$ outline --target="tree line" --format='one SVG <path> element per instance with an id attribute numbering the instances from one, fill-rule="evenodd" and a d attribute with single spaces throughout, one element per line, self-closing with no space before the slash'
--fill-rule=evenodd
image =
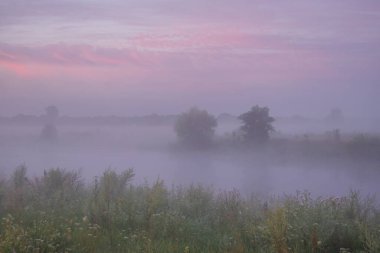
<path id="1" fill-rule="evenodd" d="M 201 147 L 199 146 L 206 146 L 212 143 L 217 125 L 216 117 L 204 110 L 194 107 L 189 110 L 179 115 L 175 123 L 174 129 L 180 142 L 186 145 Z M 269 108 L 255 105 L 249 111 L 242 114 L 237 118 L 243 122 L 239 130 L 239 138 L 244 142 L 251 144 L 262 144 L 268 141 L 270 132 L 274 131 L 272 123 L 274 122 L 274 118 L 269 115 Z M 45 123 L 41 133 L 41 138 L 52 142 L 58 138 L 58 132 L 56 126 L 57 120 L 59 116 L 59 109 L 55 106 L 47 106 L 45 115 L 43 117 Z"/>
<path id="2" fill-rule="evenodd" d="M 183 144 L 194 146 L 204 146 L 212 143 L 213 138 L 215 134 L 215 130 L 217 126 L 217 122 L 216 118 L 205 110 L 202 110 L 195 107 L 180 115 L 177 120 L 174 128 L 178 138 Z M 255 105 L 249 111 L 242 114 L 237 118 L 243 122 L 239 130 L 239 134 L 243 142 L 250 144 L 262 144 L 268 141 L 270 133 L 275 130 L 272 124 L 274 122 L 274 118 L 269 115 L 269 108 Z"/>

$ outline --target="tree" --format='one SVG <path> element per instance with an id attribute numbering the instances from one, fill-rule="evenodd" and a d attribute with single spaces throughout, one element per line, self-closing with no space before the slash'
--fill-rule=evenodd
<path id="1" fill-rule="evenodd" d="M 46 113 L 46 118 L 47 122 L 45 123 L 51 123 L 55 124 L 55 122 L 58 118 L 59 114 L 59 111 L 57 107 L 52 105 L 53 106 L 49 106 L 45 109 Z"/>
<path id="2" fill-rule="evenodd" d="M 188 111 L 180 115 L 177 120 L 175 126 L 175 131 L 179 139 L 186 144 L 194 146 L 204 146 L 211 143 L 212 139 L 214 135 L 215 127 L 217 126 L 217 122 L 216 118 L 208 113 L 207 111 L 196 108 L 193 108 Z"/>
<path id="3" fill-rule="evenodd" d="M 327 114 L 326 120 L 333 123 L 339 123 L 343 121 L 344 120 L 344 116 L 342 110 L 338 108 L 333 108 L 328 115 Z"/>
<path id="4" fill-rule="evenodd" d="M 269 109 L 266 107 L 261 107 L 257 105 L 251 108 L 251 110 L 239 116 L 238 118 L 243 121 L 243 124 L 240 129 L 241 129 L 245 141 L 251 143 L 256 143 L 261 144 L 266 142 L 269 138 L 269 133 L 274 130 L 272 123 L 274 122 L 274 118 L 269 115 Z"/>
<path id="5" fill-rule="evenodd" d="M 41 134 L 41 138 L 48 141 L 53 141 L 57 139 L 58 137 L 58 132 L 56 126 L 56 119 L 57 121 L 59 115 L 59 111 L 57 107 L 55 106 L 49 106 L 45 109 L 46 113 L 44 116 L 45 121 L 45 125 L 42 130 Z"/>

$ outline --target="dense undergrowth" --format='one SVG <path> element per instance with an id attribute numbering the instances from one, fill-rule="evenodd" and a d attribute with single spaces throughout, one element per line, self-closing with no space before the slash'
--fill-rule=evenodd
<path id="1" fill-rule="evenodd" d="M 169 188 L 159 179 L 153 184 L 131 185 L 134 174 L 131 169 L 120 173 L 108 170 L 91 184 L 85 184 L 78 173 L 57 169 L 48 170 L 39 178 L 28 178 L 25 167 L 17 168 L 10 178 L 1 182 L 0 189 L 0 213 L 2 219 L 0 229 L 0 252 L 173 252 L 244 252 L 307 253 L 380 252 L 380 211 L 370 198 L 362 198 L 356 191 L 342 198 L 311 198 L 310 193 L 303 193 L 264 200 L 257 197 L 243 197 L 236 191 L 218 191 L 202 186 L 174 187 Z"/>

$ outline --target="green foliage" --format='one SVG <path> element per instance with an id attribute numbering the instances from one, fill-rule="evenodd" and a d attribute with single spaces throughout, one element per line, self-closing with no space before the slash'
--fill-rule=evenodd
<path id="1" fill-rule="evenodd" d="M 3 197 L 5 198 L 4 209 L 9 210 L 16 214 L 24 208 L 27 200 L 30 196 L 30 183 L 26 176 L 26 171 L 27 171 L 26 167 L 22 165 L 16 168 L 9 181 L 8 179 L 4 190 L 8 193 Z"/>
<path id="2" fill-rule="evenodd" d="M 100 180 L 95 179 L 88 207 L 88 213 L 90 221 L 101 226 L 110 231 L 110 239 L 112 242 L 113 224 L 118 220 L 122 225 L 122 217 L 124 213 L 123 207 L 127 204 L 126 199 L 127 186 L 133 177 L 134 175 L 133 170 L 131 169 L 124 171 L 119 174 L 112 170 L 108 169 L 103 174 Z"/>
<path id="3" fill-rule="evenodd" d="M 288 248 L 288 238 L 287 234 L 288 228 L 288 222 L 285 215 L 285 210 L 282 208 L 277 208 L 270 213 L 267 222 L 268 230 L 270 234 L 272 241 L 272 246 L 274 251 L 278 253 L 288 253 L 289 249 Z"/>
<path id="4" fill-rule="evenodd" d="M 251 110 L 239 116 L 239 119 L 242 120 L 243 124 L 241 127 L 241 130 L 243 133 L 244 140 L 249 143 L 257 143 L 261 144 L 265 142 L 269 139 L 269 133 L 274 130 L 272 123 L 274 122 L 274 118 L 269 115 L 269 108 L 256 105 L 251 108 Z"/>
<path id="5" fill-rule="evenodd" d="M 380 211 L 371 198 L 362 198 L 356 191 L 342 198 L 312 198 L 309 193 L 299 193 L 295 195 L 263 200 L 256 198 L 243 198 L 237 190 L 216 192 L 212 189 L 201 186 L 175 187 L 169 190 L 161 179 L 152 184 L 134 185 L 130 182 L 134 175 L 132 169 L 120 173 L 107 169 L 100 178 L 90 185 L 85 185 L 77 172 L 70 172 L 60 169 L 52 169 L 45 172 L 43 176 L 32 180 L 28 178 L 25 167 L 20 167 L 2 187 L 2 195 L 7 201 L 1 202 L 2 220 L 0 227 L 0 252 L 167 252 L 205 252 L 318 253 L 322 252 L 331 253 L 343 252 L 362 253 L 379 252 L 380 242 Z"/>
<path id="6" fill-rule="evenodd" d="M 208 145 L 211 143 L 217 123 L 216 118 L 208 113 L 207 111 L 196 108 L 193 108 L 186 112 L 180 115 L 177 120 L 175 126 L 175 131 L 179 139 L 188 145 L 195 146 L 203 146 Z"/>
<path id="7" fill-rule="evenodd" d="M 42 210 L 52 211 L 64 213 L 65 212 L 71 212 L 77 209 L 80 204 L 81 196 L 83 189 L 83 183 L 78 172 L 66 171 L 62 169 L 56 168 L 55 169 L 45 170 L 43 176 L 40 178 L 36 178 L 31 184 L 31 194 L 33 194 L 33 200 L 32 205 L 37 205 L 38 208 Z"/>

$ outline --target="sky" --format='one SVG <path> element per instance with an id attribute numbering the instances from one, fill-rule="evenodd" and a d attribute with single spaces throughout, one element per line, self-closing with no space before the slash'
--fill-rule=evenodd
<path id="1" fill-rule="evenodd" d="M 380 0 L 322 0 L 316 1 L 294 0 L 132 0 L 1 0 L 0 5 L 0 116 L 8 116 L 20 113 L 27 114 L 42 114 L 46 106 L 55 104 L 63 115 L 134 115 L 155 113 L 166 114 L 178 113 L 196 105 L 216 114 L 224 112 L 239 114 L 246 111 L 254 105 L 268 106 L 275 115 L 309 115 L 315 117 L 324 117 L 332 108 L 339 107 L 346 115 L 370 117 L 379 113 L 380 101 Z"/>

